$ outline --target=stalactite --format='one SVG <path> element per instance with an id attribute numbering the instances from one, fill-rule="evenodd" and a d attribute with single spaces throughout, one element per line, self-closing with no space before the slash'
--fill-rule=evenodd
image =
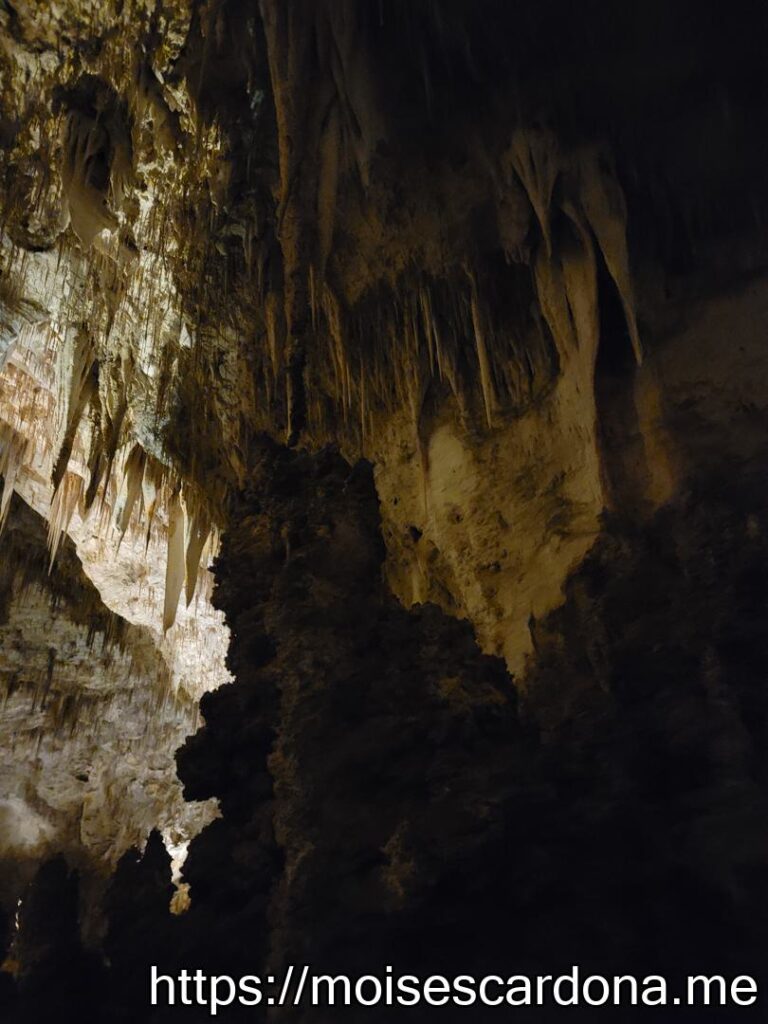
<path id="1" fill-rule="evenodd" d="M 50 563 L 49 572 L 53 569 L 57 553 L 62 539 L 69 529 L 73 517 L 82 500 L 84 481 L 80 475 L 73 473 L 66 473 L 57 488 L 51 505 L 48 534 L 48 543 L 50 554 Z"/>
<path id="2" fill-rule="evenodd" d="M 275 291 L 269 291 L 265 297 L 264 304 L 267 342 L 272 373 L 272 381 L 276 383 L 280 369 L 285 346 L 283 311 L 281 298 Z"/>
<path id="3" fill-rule="evenodd" d="M 113 232 L 118 226 L 117 216 L 108 208 L 106 195 L 94 181 L 93 166 L 105 149 L 104 127 L 81 111 L 73 111 L 68 120 L 64 145 L 66 156 L 62 173 L 68 216 L 77 235 L 85 245 L 91 245 L 101 231 Z"/>
<path id="4" fill-rule="evenodd" d="M 513 133 L 508 152 L 509 160 L 517 173 L 526 191 L 539 223 L 548 256 L 552 256 L 553 251 L 550 222 L 552 197 L 555 182 L 561 167 L 557 142 L 552 133 L 544 129 L 527 127 L 517 129 Z"/>
<path id="5" fill-rule="evenodd" d="M 599 320 L 596 260 L 593 241 L 583 217 L 573 203 L 566 201 L 563 205 L 563 210 L 570 219 L 578 238 L 562 240 L 560 248 L 565 289 L 578 343 L 580 350 L 592 359 L 596 353 L 599 334 Z"/>
<path id="6" fill-rule="evenodd" d="M 3 481 L 3 489 L 0 498 L 0 532 L 6 522 L 18 474 L 25 462 L 25 455 L 26 443 L 11 433 L 3 439 L 2 448 L 0 452 L 0 475 Z"/>
<path id="7" fill-rule="evenodd" d="M 263 2 L 243 20 L 231 5 L 208 5 L 168 43 L 159 29 L 137 37 L 127 10 L 121 22 L 136 46 L 120 46 L 111 34 L 83 65 L 42 72 L 34 98 L 13 94 L 19 136 L 0 160 L 26 182 L 4 200 L 1 308 L 26 300 L 25 284 L 41 272 L 60 301 L 48 311 L 60 356 L 56 376 L 34 372 L 60 426 L 53 479 L 58 487 L 68 469 L 87 480 L 80 511 L 98 531 L 144 529 L 147 540 L 164 532 L 169 490 L 183 477 L 185 501 L 212 525 L 223 526 L 228 496 L 244 475 L 250 437 L 262 430 L 315 444 L 336 440 L 353 452 L 374 452 L 379 427 L 403 415 L 420 445 L 436 412 L 451 402 L 463 427 L 487 432 L 522 414 L 568 368 L 575 352 L 594 355 L 597 335 L 596 277 L 603 262 L 620 295 L 635 355 L 641 354 L 626 232 L 627 212 L 613 157 L 623 144 L 607 123 L 587 133 L 543 96 L 528 97 L 525 78 L 491 87 L 475 65 L 477 39 L 454 17 L 431 7 L 409 21 L 413 47 L 390 65 L 384 45 L 392 26 L 353 2 Z M 26 195 L 58 251 L 40 254 L 9 230 Z M 503 120 L 491 134 L 448 80 L 467 73 Z M 401 89 L 418 98 L 404 123 L 396 111 Z M 35 438 L 26 455 L 47 466 L 46 439 Z M 205 541 L 185 539 L 185 563 Z M 455 133 L 464 133 L 466 153 L 455 150 Z M 70 229 L 50 213 L 60 204 Z M 21 162 L 39 149 L 38 167 Z M 141 469 L 142 449 L 155 463 Z M 186 588 L 197 573 L 186 564 Z M 226 65 L 227 104 L 220 92 Z"/>
<path id="8" fill-rule="evenodd" d="M 493 427 L 493 418 L 496 401 L 490 361 L 489 359 L 485 325 L 478 295 L 476 278 L 469 272 L 471 291 L 470 299 L 473 330 L 477 355 L 486 421 L 489 430 Z"/>
<path id="9" fill-rule="evenodd" d="M 187 607 L 191 604 L 196 589 L 203 551 L 209 539 L 210 533 L 210 526 L 204 508 L 196 508 L 187 504 L 186 509 L 186 530 L 185 534 L 186 552 L 185 558 L 186 600 Z"/>
<path id="10" fill-rule="evenodd" d="M 133 445 L 124 463 L 120 498 L 118 502 L 119 515 L 117 524 L 120 531 L 121 541 L 126 534 L 136 502 L 142 492 L 142 483 L 146 461 L 146 455 L 141 445 Z"/>
<path id="11" fill-rule="evenodd" d="M 163 631 L 167 632 L 175 622 L 178 604 L 185 578 L 185 543 L 184 514 L 180 494 L 174 493 L 169 503 L 168 548 L 163 619 Z"/>
<path id="12" fill-rule="evenodd" d="M 317 211 L 319 246 L 319 269 L 321 277 L 324 276 L 326 262 L 331 250 L 336 211 L 336 203 L 340 164 L 340 148 L 341 144 L 339 107 L 334 103 L 328 113 L 320 144 L 319 161 Z"/>
<path id="13" fill-rule="evenodd" d="M 579 161 L 580 183 L 580 198 L 587 217 L 596 237 L 607 267 L 616 285 L 623 306 L 632 347 L 638 364 L 642 363 L 642 348 L 636 321 L 634 293 L 630 271 L 626 235 L 626 208 L 623 192 L 613 173 L 605 170 L 602 165 L 603 158 L 596 150 L 587 150 L 582 153 Z"/>
<path id="14" fill-rule="evenodd" d="M 58 486 L 66 471 L 82 416 L 89 404 L 97 396 L 98 382 L 98 366 L 92 337 L 88 330 L 82 328 L 77 331 L 73 342 L 72 361 L 69 369 L 68 394 L 64 434 L 59 453 L 51 475 L 54 487 Z"/>
<path id="15" fill-rule="evenodd" d="M 542 313 L 548 325 L 557 346 L 558 352 L 563 360 L 567 360 L 576 347 L 576 338 L 568 304 L 566 288 L 559 256 L 549 256 L 542 245 L 536 255 L 535 274 L 538 297 Z"/>

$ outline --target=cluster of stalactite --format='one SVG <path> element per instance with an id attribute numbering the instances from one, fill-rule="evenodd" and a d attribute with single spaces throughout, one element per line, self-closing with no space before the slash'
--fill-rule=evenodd
<path id="1" fill-rule="evenodd" d="M 452 401 L 464 421 L 488 431 L 537 400 L 575 360 L 589 365 L 596 352 L 604 287 L 615 288 L 625 318 L 626 342 L 640 360 L 642 346 L 626 225 L 635 238 L 635 261 L 673 271 L 725 230 L 717 211 L 729 203 L 736 231 L 761 215 L 761 164 L 745 146 L 763 86 L 746 93 L 761 22 L 746 2 L 738 38 L 722 56 L 716 31 L 687 4 L 667 13 L 650 51 L 646 12 L 579 13 L 551 0 L 528 11 L 497 2 L 477 12 L 460 3 L 375 5 L 354 0 L 247 5 L 227 0 L 196 7 L 184 2 L 123 4 L 117 22 L 89 7 L 87 43 L 61 54 L 54 39 L 83 29 L 73 2 L 48 15 L 45 4 L 5 15 L 11 41 L 6 57 L 8 122 L 0 150 L 4 182 L 3 308 L 9 336 L 52 313 L 29 305 L 28 280 L 41 273 L 44 291 L 62 295 L 54 318 L 70 354 L 54 384 L 65 413 L 54 473 L 61 527 L 75 503 L 88 510 L 98 494 L 127 492 L 114 517 L 123 521 L 134 507 L 149 522 L 159 484 L 169 524 L 169 570 L 164 626 L 172 624 L 184 574 L 189 598 L 212 526 L 224 524 L 227 493 L 242 486 L 249 440 L 258 428 L 296 441 L 339 441 L 354 455 L 367 452 L 383 418 L 402 413 L 411 421 L 416 442 L 430 406 Z M 663 91 L 696 52 L 713 84 L 700 109 L 674 108 L 661 128 L 648 95 L 631 83 L 651 54 Z M 685 117 L 707 117 L 715 148 L 735 154 L 731 172 L 714 162 L 695 188 L 684 169 L 702 162 Z M 85 464 L 68 484 L 67 468 L 78 431 L 84 433 Z M 186 514 L 183 558 L 178 534 L 180 489 Z M 21 458 L 12 445 L 4 458 L 10 467 Z M 32 67 L 36 87 L 17 85 Z"/>
<path id="2" fill-rule="evenodd" d="M 172 752 L 199 723 L 197 703 L 188 693 L 175 691 L 171 671 L 148 628 L 130 623 L 108 609 L 85 573 L 69 538 L 61 544 L 56 565 L 50 568 L 45 521 L 14 495 L 3 534 L 3 557 L 0 566 L 0 770 L 3 782 L 0 804 L 0 901 L 16 899 L 30 870 L 53 850 L 64 850 L 73 862 L 98 874 L 108 873 L 126 848 L 139 841 L 155 823 L 184 838 L 211 818 L 183 803 Z"/>
<path id="3" fill-rule="evenodd" d="M 489 434 L 543 399 L 566 376 L 588 397 L 574 405 L 588 434 L 596 417 L 592 378 L 601 335 L 606 359 L 639 362 L 665 317 L 662 299 L 693 266 L 687 289 L 765 265 L 765 242 L 754 229 L 766 211 L 764 132 L 763 15 L 747 1 L 726 50 L 695 4 L 650 4 L 666 31 L 646 11 L 558 4 L 364 3 L 349 0 L 151 5 L 123 4 L 119 33 L 96 12 L 92 39 L 50 71 L 37 64 L 45 90 L 11 102 L 14 136 L 0 123 L 5 191 L 0 359 L 48 319 L 55 321 L 39 352 L 62 415 L 49 461 L 55 490 L 49 539 L 54 554 L 76 508 L 98 510 L 122 535 L 162 517 L 169 547 L 163 625 L 168 629 L 226 521 L 216 600 L 233 631 L 229 665 L 236 682 L 203 700 L 204 729 L 178 755 L 188 799 L 218 798 L 222 816 L 192 842 L 184 873 L 193 902 L 185 915 L 171 916 L 171 866 L 159 835 L 123 859 L 104 902 L 105 934 L 98 952 L 79 944 L 77 884 L 61 861 L 45 866 L 22 899 L 0 985 L 11 1022 L 53 1019 L 63 998 L 78 1004 L 78 1020 L 159 1021 L 174 1015 L 147 1007 L 147 971 L 277 975 L 289 962 L 352 975 L 391 966 L 408 973 L 556 972 L 575 963 L 603 974 L 765 973 L 768 822 L 765 750 L 766 493 L 760 474 L 732 464 L 691 478 L 653 519 L 634 518 L 613 478 L 614 510 L 587 561 L 570 576 L 563 609 L 529 625 L 534 648 L 520 705 L 503 663 L 479 653 L 471 626 L 428 605 L 405 611 L 382 584 L 383 547 L 371 467 L 318 447 L 332 438 L 355 457 L 370 450 L 388 417 L 404 418 L 424 459 L 430 416 L 445 405 L 468 438 Z M 25 426 L 54 407 L 36 392 L 38 376 L 8 367 L 17 389 L 2 435 L 2 519 L 32 447 Z M 14 43 L 34 64 L 34 17 L 15 14 Z M 708 88 L 668 98 L 694 58 Z M 631 374 L 603 405 L 620 418 Z M 41 290 L 64 294 L 53 317 L 39 304 Z M 335 1024 L 338 1012 L 312 1008 L 302 1019 Z M 660 86 L 637 88 L 652 63 Z M 261 428 L 288 441 L 285 448 L 258 436 Z"/>

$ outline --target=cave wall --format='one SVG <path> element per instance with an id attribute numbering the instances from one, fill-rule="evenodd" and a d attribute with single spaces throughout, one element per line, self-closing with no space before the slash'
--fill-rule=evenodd
<path id="1" fill-rule="evenodd" d="M 602 512 L 612 509 L 643 520 L 686 489 L 700 474 L 719 469 L 723 474 L 766 464 L 764 426 L 768 401 L 768 369 L 764 345 L 768 284 L 758 275 L 716 296 L 670 302 L 664 332 L 649 345 L 640 368 L 621 356 L 611 362 L 611 351 L 626 340 L 609 334 L 601 341 L 609 354 L 599 354 L 582 382 L 567 373 L 534 408 L 482 437 L 460 429 L 449 407 L 433 422 L 424 453 L 408 438 L 408 429 L 398 420 L 378 440 L 375 465 L 387 551 L 387 579 L 405 606 L 429 600 L 473 622 L 484 650 L 503 656 L 520 683 L 525 685 L 526 661 L 533 650 L 530 624 L 561 604 L 566 579 L 600 536 Z"/>
<path id="2" fill-rule="evenodd" d="M 17 497 L 13 497 L 4 529 L 0 608 L 0 699 L 3 709 L 0 730 L 0 857 L 3 866 L 0 897 L 10 913 L 35 869 L 51 855 L 63 853 L 87 875 L 104 878 L 127 848 L 142 844 L 152 826 L 164 828 L 170 841 L 186 839 L 210 819 L 211 808 L 185 805 L 175 771 L 172 752 L 198 724 L 196 703 L 173 691 L 170 674 L 148 631 L 125 621 L 105 607 L 68 540 L 63 543 L 55 566 L 51 570 L 46 523 Z"/>
<path id="3" fill-rule="evenodd" d="M 763 4 L 644 3 L 408 3 L 140 0 L 118 5 L 39 1 L 2 9 L 0 350 L 1 514 L 15 490 L 49 520 L 52 549 L 68 534 L 104 604 L 143 632 L 152 668 L 129 685 L 140 708 L 149 708 L 166 670 L 190 716 L 201 694 L 225 681 L 223 612 L 232 631 L 228 665 L 236 683 L 203 700 L 205 727 L 183 750 L 180 769 L 189 799 L 219 798 L 223 815 L 193 843 L 185 876 L 193 887 L 190 913 L 158 925 L 169 893 L 156 839 L 143 877 L 131 859 L 117 879 L 110 947 L 130 978 L 139 977 L 142 926 L 124 912 L 134 886 L 173 969 L 188 960 L 226 973 L 308 957 L 345 967 L 397 948 L 408 965 L 505 961 L 548 969 L 578 953 L 601 967 L 761 965 L 765 872 L 762 696 L 766 357 L 766 16 Z M 47 672 L 45 603 L 11 601 L 8 619 L 38 669 Z M 112 798 L 95 807 L 89 842 L 113 849 Z M 151 717 L 158 760 L 166 767 L 180 730 Z M 104 747 L 127 766 L 118 719 L 103 715 Z M 143 832 L 158 821 L 146 790 L 134 800 Z M 58 757 L 76 761 L 88 731 L 62 742 Z M 214 602 L 206 568 L 224 531 Z M 29 728 L 28 715 L 11 701 L 6 731 Z M 82 631 L 67 622 L 58 631 L 80 651 Z M 109 674 L 103 700 L 122 699 L 119 681 Z M 143 1012 L 129 986 L 120 991 L 137 1020 Z"/>
<path id="4" fill-rule="evenodd" d="M 68 0 L 52 10 L 40 2 L 4 12 L 4 307 L 9 376 L 56 361 L 42 382 L 58 423 L 41 446 L 20 426 L 42 414 L 39 372 L 31 372 L 36 398 L 21 411 L 13 387 L 2 406 L 7 464 L 26 499 L 73 535 L 107 603 L 133 620 L 171 633 L 159 642 L 196 695 L 224 680 L 221 624 L 209 613 L 206 562 L 227 519 L 227 494 L 242 487 L 250 439 L 258 429 L 312 448 L 335 441 L 352 462 L 362 454 L 377 467 L 391 586 L 405 604 L 427 598 L 473 622 L 486 652 L 501 653 L 519 678 L 531 649 L 529 624 L 561 601 L 563 581 L 597 536 L 599 514 L 623 488 L 635 503 L 661 504 L 682 482 L 673 442 L 679 391 L 692 384 L 676 334 L 695 308 L 764 271 L 765 148 L 764 10 L 754 0 L 739 0 L 724 32 L 715 11 L 689 2 L 616 10 L 600 0 L 580 11 L 555 0 L 531 6 L 393 3 L 380 12 L 362 2 L 250 6 L 237 0 L 127 4 L 114 11 Z M 141 587 L 141 554 L 128 560 L 118 587 L 100 568 L 130 518 L 137 537 L 150 526 L 147 586 Z M 596 397 L 593 372 L 602 348 L 609 362 L 644 358 L 650 368 Z M 188 615 L 179 592 L 194 593 L 200 566 L 202 599 Z M 628 466 L 604 466 L 612 433 Z M 707 353 L 711 389 L 716 392 L 722 354 Z M 746 402 L 762 402 L 757 377 Z"/>
<path id="5" fill-rule="evenodd" d="M 222 816 L 192 841 L 185 869 L 192 905 L 181 918 L 157 913 L 168 894 L 169 864 L 157 842 L 139 864 L 131 854 L 113 884 L 111 942 L 117 961 L 118 1004 L 140 1019 L 147 1011 L 138 982 L 156 956 L 169 975 L 193 964 L 208 974 L 280 974 L 290 962 L 354 976 L 392 968 L 414 974 L 558 973 L 576 963 L 586 972 L 664 975 L 674 986 L 690 973 L 750 974 L 764 984 L 768 885 L 764 685 L 768 551 L 762 459 L 738 467 L 699 466 L 684 495 L 638 517 L 634 508 L 609 512 L 589 554 L 567 580 L 563 605 L 530 625 L 533 647 L 524 694 L 518 699 L 502 659 L 482 654 L 470 625 L 427 603 L 406 611 L 386 586 L 379 502 L 369 464 L 350 465 L 333 449 L 314 454 L 291 451 L 264 438 L 256 452 L 249 487 L 240 495 L 216 567 L 216 602 L 225 612 L 233 635 L 228 663 L 236 682 L 203 698 L 204 727 L 179 751 L 178 766 L 188 800 L 218 797 Z M 338 1008 L 302 1007 L 294 1017 L 314 1021 L 337 1020 Z M 391 1019 L 392 1010 L 349 1009 L 350 1020 Z M 279 1020 L 279 1010 L 234 1008 L 230 1014 Z M 557 1020 L 563 1010 L 525 1010 L 536 1020 Z M 126 911 L 134 892 L 148 909 L 136 917 Z M 669 1011 L 642 1007 L 642 1017 L 667 1021 Z M 714 1020 L 741 1020 L 741 1009 L 713 1015 Z M 592 1020 L 595 1008 L 580 1009 L 573 1019 Z M 118 1012 L 106 996 L 102 1013 Z"/>
<path id="6" fill-rule="evenodd" d="M 403 958 L 419 949 L 419 912 L 435 898 L 444 873 L 461 870 L 458 861 L 476 844 L 490 843 L 504 825 L 502 806 L 524 771 L 525 740 L 515 725 L 515 696 L 501 661 L 480 655 L 469 627 L 428 606 L 408 614 L 387 592 L 382 583 L 378 506 L 369 466 L 350 467 L 334 452 L 299 457 L 268 445 L 218 561 L 217 601 L 225 608 L 235 636 L 229 662 L 240 683 L 204 698 L 205 729 L 185 745 L 178 759 L 187 797 L 219 796 L 223 819 L 192 847 L 185 872 L 193 891 L 191 926 L 198 915 L 213 929 L 224 901 L 242 902 L 242 928 L 253 914 L 252 934 L 262 934 L 269 963 L 276 968 L 311 957 L 319 964 L 372 958 L 374 942 L 382 955 L 411 930 Z M 235 953 L 240 937 L 223 934 L 220 956 L 245 960 L 255 954 L 252 942 Z M 210 869 L 227 855 L 227 889 L 212 885 Z M 423 925 L 432 940 L 441 926 L 426 913 Z"/>

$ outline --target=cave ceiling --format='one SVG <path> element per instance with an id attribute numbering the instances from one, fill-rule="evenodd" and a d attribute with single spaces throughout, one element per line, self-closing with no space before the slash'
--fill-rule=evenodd
<path id="1" fill-rule="evenodd" d="M 79 846 L 109 863 L 155 823 L 186 836 L 198 826 L 181 808 L 171 752 L 197 725 L 199 696 L 229 681 L 226 626 L 211 602 L 211 564 L 259 434 L 310 452 L 329 444 L 373 464 L 386 548 L 384 577 L 404 606 L 432 602 L 473 624 L 483 650 L 503 657 L 523 688 L 537 620 L 562 602 L 564 581 L 596 541 L 604 512 L 629 493 L 653 510 L 675 493 L 693 464 L 710 459 L 705 426 L 743 416 L 751 381 L 765 378 L 756 334 L 739 361 L 711 325 L 719 316 L 754 323 L 765 310 L 766 131 L 765 14 L 758 3 L 739 2 L 725 32 L 713 4 L 505 3 L 329 0 L 3 0 L 0 7 L 0 467 L 5 618 L 2 660 L 3 732 L 24 716 L 19 677 L 33 695 L 61 691 L 61 708 L 25 731 L 16 762 L 0 765 L 1 801 L 28 846 Z M 83 575 L 98 614 L 120 620 L 122 640 L 91 641 L 72 601 L 51 604 L 51 591 Z M 75 723 L 65 695 L 79 688 L 125 705 L 101 738 Z M 596 381 L 600 356 L 634 375 L 631 418 Z M 80 672 L 46 660 L 56 635 L 83 653 Z M 120 741 L 132 766 L 128 781 L 111 778 L 104 751 Z M 89 790 L 95 824 L 83 826 L 77 775 L 103 779 Z M 28 579 L 6 550 L 24 537 L 37 567 Z M 114 825 L 115 792 L 153 792 L 126 804 L 129 825 Z M 606 465 L 617 430 L 634 455 L 617 468 Z M 697 360 L 723 370 L 729 385 L 714 390 Z M 719 294 L 746 281 L 759 282 L 744 300 Z M 703 298 L 721 303 L 700 331 Z M 743 458 L 763 443 L 744 427 Z M 35 778 L 69 779 L 52 796 Z M 145 744 L 162 755 L 148 767 Z"/>

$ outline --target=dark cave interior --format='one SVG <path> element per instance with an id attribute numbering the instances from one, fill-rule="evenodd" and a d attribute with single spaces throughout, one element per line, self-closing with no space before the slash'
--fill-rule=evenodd
<path id="1" fill-rule="evenodd" d="M 331 975 L 557 975 L 577 964 L 584 974 L 662 976 L 679 992 L 690 975 L 748 976 L 768 986 L 768 234 L 768 9 L 763 2 L 552 0 L 225 0 L 1 0 L 0 476 L 0 909 L 0 1021 L 16 1024 L 205 1021 L 204 1004 L 150 1005 L 149 973 L 283 977 L 290 964 Z M 227 1021 L 501 1020 L 505 1007 L 268 1005 L 222 1008 Z M 766 1019 L 759 1000 L 752 1006 L 525 1007 L 531 1021 Z"/>

